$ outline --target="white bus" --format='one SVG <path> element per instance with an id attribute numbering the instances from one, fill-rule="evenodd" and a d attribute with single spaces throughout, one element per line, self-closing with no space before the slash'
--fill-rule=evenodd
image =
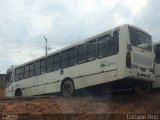
<path id="1" fill-rule="evenodd" d="M 155 80 L 153 84 L 153 88 L 160 88 L 160 42 L 157 42 L 155 43 L 154 44 L 155 58 L 155 70 L 154 68 L 155 74 Z"/>
<path id="2" fill-rule="evenodd" d="M 124 87 L 132 87 L 136 90 L 143 91 L 150 89 L 151 84 L 154 79 L 153 68 L 153 47 L 151 37 L 148 33 L 141 29 L 134 26 L 128 25 L 125 24 L 90 38 L 80 43 L 72 45 L 68 47 L 31 61 L 15 67 L 9 70 L 8 71 L 9 80 L 6 89 L 6 96 L 28 96 L 45 94 L 56 93 L 62 93 L 63 96 L 71 96 L 77 90 L 85 88 L 96 88 L 94 92 L 98 92 L 101 88 L 105 89 L 107 84 L 112 83 L 115 88 Z"/>

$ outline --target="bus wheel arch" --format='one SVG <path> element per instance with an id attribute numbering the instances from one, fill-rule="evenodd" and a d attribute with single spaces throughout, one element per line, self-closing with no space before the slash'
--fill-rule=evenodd
<path id="1" fill-rule="evenodd" d="M 134 89 L 134 91 L 138 94 L 150 93 L 152 90 L 152 83 L 150 82 L 141 82 L 140 84 L 135 86 Z"/>
<path id="2" fill-rule="evenodd" d="M 75 91 L 75 88 L 73 80 L 71 78 L 67 77 L 68 78 L 63 79 L 61 85 L 61 94 L 66 97 L 69 97 L 73 95 Z"/>
<path id="3" fill-rule="evenodd" d="M 15 92 L 15 97 L 23 96 L 22 95 L 22 90 L 19 88 L 17 88 Z"/>

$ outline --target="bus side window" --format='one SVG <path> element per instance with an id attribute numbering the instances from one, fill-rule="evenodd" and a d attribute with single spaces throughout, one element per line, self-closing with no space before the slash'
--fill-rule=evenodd
<path id="1" fill-rule="evenodd" d="M 76 64 L 76 47 L 73 47 L 73 48 L 66 50 L 61 53 L 61 67 L 62 69 L 65 68 L 72 66 Z"/>
<path id="2" fill-rule="evenodd" d="M 109 54 L 108 52 L 109 56 L 112 55 L 116 54 L 118 52 L 119 48 L 119 33 L 120 32 L 116 31 L 113 33 L 113 37 L 111 37 L 108 41 L 108 48 Z"/>
<path id="3" fill-rule="evenodd" d="M 48 57 L 47 58 L 47 72 L 51 72 L 54 71 L 59 70 L 60 64 L 60 54 L 59 53 Z"/>
<path id="4" fill-rule="evenodd" d="M 24 77 L 24 67 L 21 67 L 20 70 L 19 78 L 21 81 Z"/>
<path id="5" fill-rule="evenodd" d="M 90 42 L 89 41 L 87 46 L 88 50 L 87 48 L 88 55 L 88 61 L 90 61 L 96 59 L 96 40 Z"/>
<path id="6" fill-rule="evenodd" d="M 54 54 L 53 61 L 53 67 L 54 71 L 59 70 L 60 64 L 60 56 L 61 55 L 57 54 L 55 56 Z"/>
<path id="7" fill-rule="evenodd" d="M 77 55 L 78 53 L 77 57 L 78 55 L 77 63 L 79 64 L 91 61 L 91 60 L 95 60 L 96 58 L 96 40 L 91 40 L 93 41 L 90 41 L 86 43 L 79 45 L 78 44 L 77 50 Z"/>
<path id="8" fill-rule="evenodd" d="M 29 77 L 33 77 L 34 75 L 34 63 L 31 63 L 29 66 Z"/>
<path id="9" fill-rule="evenodd" d="M 156 48 L 156 63 L 160 63 L 160 45 L 157 45 Z"/>
<path id="10" fill-rule="evenodd" d="M 15 74 L 15 81 L 19 81 L 20 79 L 19 75 L 20 73 L 20 68 L 17 68 Z"/>
<path id="11" fill-rule="evenodd" d="M 77 62 L 78 64 L 83 63 L 87 61 L 87 44 L 81 44 L 83 45 L 79 45 L 77 49 L 78 49 L 77 52 L 78 50 L 78 55 L 77 53 L 78 59 L 77 58 L 78 61 Z"/>
<path id="12" fill-rule="evenodd" d="M 53 56 L 49 56 L 48 58 L 47 56 L 47 72 L 52 72 L 54 70 L 53 67 L 53 63 L 54 61 Z"/>
<path id="13" fill-rule="evenodd" d="M 29 65 L 25 65 L 24 70 L 24 76 L 25 80 L 27 78 L 29 78 Z"/>
<path id="14" fill-rule="evenodd" d="M 109 56 L 108 55 L 108 40 L 110 39 L 110 35 L 106 35 L 104 36 L 99 38 L 98 42 L 97 40 L 97 44 L 98 50 L 97 48 L 98 52 L 97 51 L 98 54 L 98 58 L 101 58 Z"/>
<path id="15" fill-rule="evenodd" d="M 35 73 L 36 77 L 38 75 L 40 75 L 40 61 L 36 61 L 38 62 L 35 62 Z"/>
<path id="16" fill-rule="evenodd" d="M 61 67 L 62 69 L 68 67 L 68 51 L 65 51 L 61 53 Z"/>
<path id="17" fill-rule="evenodd" d="M 68 67 L 72 66 L 76 64 L 76 47 L 75 47 L 71 49 L 69 51 L 68 66 Z"/>
<path id="18" fill-rule="evenodd" d="M 40 74 L 44 74 L 46 71 L 46 63 L 45 59 L 42 59 L 40 63 L 40 72 L 41 70 Z"/>

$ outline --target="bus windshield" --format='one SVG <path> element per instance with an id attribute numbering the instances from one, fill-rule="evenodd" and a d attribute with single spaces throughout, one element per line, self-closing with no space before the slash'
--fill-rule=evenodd
<path id="1" fill-rule="evenodd" d="M 12 72 L 8 72 L 7 75 L 7 88 L 13 81 L 12 75 L 13 77 L 12 73 L 13 74 Z"/>
<path id="2" fill-rule="evenodd" d="M 129 27 L 129 31 L 130 39 L 132 45 L 146 50 L 151 52 L 152 51 L 152 47 L 151 36 L 141 31 L 131 27 Z"/>

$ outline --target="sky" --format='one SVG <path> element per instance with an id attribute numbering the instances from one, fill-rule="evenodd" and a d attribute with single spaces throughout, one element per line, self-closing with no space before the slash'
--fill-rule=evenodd
<path id="1" fill-rule="evenodd" d="M 16 0 L 0 0 L 0 69 L 1 73 L 6 73 L 7 69 L 12 65 L 18 65 L 44 55 L 45 55 L 45 44 L 44 35 L 48 41 L 49 53 L 62 48 L 66 46 L 83 40 L 87 38 L 108 30 L 123 24 L 131 24 L 139 27 L 151 34 L 154 42 L 160 41 L 160 36 L 159 32 L 160 26 L 160 13 L 159 15 L 160 7 L 159 8 L 160 2 L 159 0 L 140 0 L 62 0 Z"/>

